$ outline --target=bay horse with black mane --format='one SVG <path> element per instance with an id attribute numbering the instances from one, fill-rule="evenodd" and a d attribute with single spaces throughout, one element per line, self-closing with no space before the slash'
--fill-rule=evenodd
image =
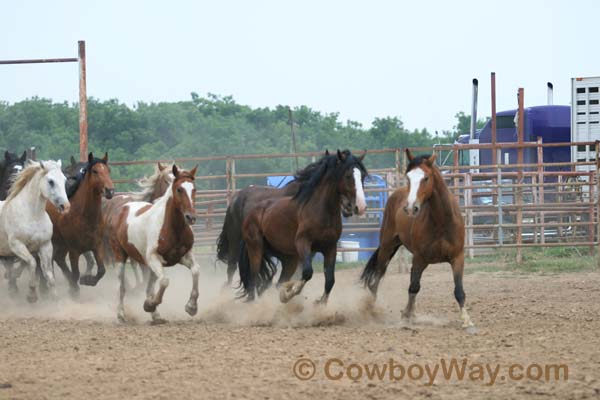
<path id="1" fill-rule="evenodd" d="M 285 303 L 300 293 L 313 274 L 312 260 L 315 253 L 320 251 L 324 256 L 325 290 L 318 303 L 326 303 L 334 284 L 334 274 L 337 243 L 341 235 L 342 227 L 341 211 L 362 215 L 366 210 L 366 203 L 363 190 L 363 184 L 367 171 L 362 162 L 365 154 L 355 157 L 349 150 L 339 151 L 335 154 L 327 154 L 314 165 L 298 173 L 301 182 L 296 195 L 264 200 L 249 212 L 243 223 L 241 251 L 239 262 L 239 269 L 243 295 L 247 296 L 248 300 L 254 299 L 256 291 L 259 295 L 270 285 L 275 272 L 272 256 L 286 261 L 288 269 L 282 271 L 282 275 L 292 276 L 300 261 L 302 265 L 302 278 L 298 281 L 288 281 L 280 288 L 280 300 Z"/>
<path id="2" fill-rule="evenodd" d="M 321 164 L 318 162 L 313 162 L 306 166 L 303 170 L 297 171 L 292 180 L 284 186 L 280 188 L 269 186 L 259 186 L 253 185 L 240 190 L 233 198 L 227 209 L 222 230 L 217 241 L 217 259 L 227 264 L 227 280 L 226 285 L 230 286 L 232 282 L 233 276 L 238 266 L 240 251 L 240 245 L 242 238 L 242 225 L 244 220 L 251 210 L 263 201 L 271 199 L 272 200 L 287 196 L 293 196 L 297 193 L 300 186 L 305 181 L 311 176 L 310 172 L 316 169 Z M 292 267 L 287 266 L 288 258 L 282 260 L 282 269 L 287 272 Z M 291 278 L 282 273 L 278 284 L 280 284 Z M 343 208 L 342 213 L 346 215 L 351 215 L 353 210 L 346 210 Z M 329 155 L 328 150 L 325 155 Z"/>
<path id="3" fill-rule="evenodd" d="M 412 319 L 415 315 L 415 298 L 420 289 L 420 280 L 423 272 L 429 264 L 447 262 L 451 264 L 455 287 L 454 295 L 458 303 L 464 329 L 473 326 L 465 306 L 465 294 L 463 288 L 464 250 L 464 238 L 465 232 L 464 223 L 457 200 L 448 189 L 439 170 L 434 163 L 437 155 L 413 156 L 409 149 L 405 149 L 409 162 L 406 172 L 408 185 L 398 189 L 391 195 L 386 204 L 382 226 L 380 232 L 380 244 L 369 260 L 362 273 L 361 279 L 365 286 L 369 288 L 375 298 L 379 284 L 386 271 L 389 262 L 400 246 L 404 245 L 413 255 L 408 303 L 402 314 L 403 318 Z"/>
<path id="4" fill-rule="evenodd" d="M 83 276 L 80 283 L 93 286 L 102 278 L 105 273 L 103 255 L 100 250 L 103 243 L 103 225 L 101 201 L 103 196 L 110 200 L 114 193 L 114 185 L 111 179 L 107 153 L 102 159 L 94 158 L 93 153 L 89 153 L 87 162 L 77 177 L 74 187 L 70 187 L 70 195 L 71 209 L 69 213 L 60 214 L 48 205 L 47 210 L 54 227 L 52 242 L 53 246 L 53 259 L 69 279 L 71 294 L 76 296 L 79 292 L 80 274 L 78 262 L 81 254 L 89 251 L 93 252 L 98 268 L 96 276 Z M 67 253 L 69 257 L 71 270 L 67 265 L 65 260 Z"/>
<path id="5" fill-rule="evenodd" d="M 106 216 L 108 227 L 106 233 L 115 261 L 119 263 L 120 293 L 118 311 L 118 319 L 125 322 L 124 298 L 126 289 L 125 280 L 125 263 L 129 258 L 141 265 L 149 267 L 151 272 L 147 288 L 147 297 L 144 303 L 144 310 L 150 313 L 154 323 L 164 322 L 156 310 L 157 306 L 162 303 L 164 293 L 170 281 L 164 275 L 163 267 L 168 267 L 180 263 L 186 266 L 192 272 L 192 290 L 185 309 L 188 314 L 194 316 L 197 312 L 199 266 L 195 260 L 192 252 L 194 236 L 191 226 L 196 222 L 195 197 L 195 187 L 194 180 L 197 167 L 190 171 L 180 170 L 175 164 L 172 168 L 174 180 L 165 194 L 154 203 L 135 201 L 128 201 L 120 197 L 106 202 L 110 207 Z M 154 294 L 154 284 L 157 280 L 159 284 L 159 291 Z"/>

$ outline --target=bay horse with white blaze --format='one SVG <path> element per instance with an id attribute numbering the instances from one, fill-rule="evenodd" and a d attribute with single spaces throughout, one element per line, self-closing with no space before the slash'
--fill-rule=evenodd
<path id="1" fill-rule="evenodd" d="M 380 232 L 380 245 L 370 258 L 361 275 L 361 279 L 375 297 L 380 282 L 386 271 L 389 262 L 400 246 L 404 245 L 413 255 L 408 303 L 402 314 L 403 318 L 415 318 L 415 298 L 420 289 L 420 281 L 422 273 L 429 264 L 447 262 L 451 264 L 455 286 L 454 294 L 459 306 L 464 329 L 473 326 L 465 306 L 465 295 L 462 284 L 464 264 L 464 243 L 465 227 L 457 199 L 449 191 L 439 170 L 434 163 L 437 155 L 414 157 L 407 148 L 406 152 L 409 162 L 406 172 L 409 185 L 398 189 L 391 195 L 386 204 L 382 226 Z"/>
<path id="2" fill-rule="evenodd" d="M 271 257 L 287 260 L 288 270 L 281 273 L 291 277 L 300 261 L 302 265 L 302 279 L 298 281 L 290 281 L 283 284 L 280 290 L 280 300 L 285 303 L 300 293 L 313 274 L 312 261 L 315 252 L 321 252 L 324 256 L 325 290 L 318 303 L 326 303 L 334 284 L 334 274 L 337 243 L 341 235 L 342 227 L 341 215 L 343 210 L 361 215 L 366 211 L 363 184 L 367 171 L 362 162 L 365 154 L 355 157 L 349 150 L 339 151 L 335 154 L 327 154 L 318 161 L 317 166 L 297 173 L 303 178 L 297 193 L 293 196 L 265 200 L 252 209 L 244 221 L 242 229 L 243 238 L 239 266 L 240 276 L 243 288 L 243 293 L 250 301 L 254 298 L 255 292 L 262 293 L 270 284 L 276 269 Z"/>
<path id="3" fill-rule="evenodd" d="M 60 168 L 60 161 L 51 161 L 30 162 L 16 177 L 6 200 L 0 202 L 0 257 L 9 257 L 16 256 L 26 265 L 30 273 L 28 301 L 33 302 L 37 301 L 37 278 L 35 253 L 39 256 L 42 271 L 54 296 L 56 296 L 55 282 L 52 266 L 52 223 L 46 211 L 46 203 L 49 202 L 62 213 L 68 213 L 70 206 L 65 190 L 65 183 L 66 179 Z"/>
<path id="4" fill-rule="evenodd" d="M 186 312 L 193 317 L 197 312 L 199 266 L 192 255 L 194 236 L 191 226 L 196 222 L 194 179 L 197 167 L 188 172 L 173 165 L 172 169 L 174 180 L 166 193 L 154 203 L 134 201 L 115 204 L 107 216 L 110 227 L 107 232 L 115 261 L 119 263 L 120 293 L 118 311 L 118 318 L 122 321 L 126 320 L 125 312 L 123 303 L 126 289 L 125 280 L 125 263 L 129 258 L 144 266 L 148 266 L 152 271 L 147 288 L 147 297 L 144 303 L 144 310 L 151 313 L 152 320 L 157 323 L 164 322 L 156 310 L 157 306 L 162 303 L 164 293 L 170 281 L 164 276 L 163 267 L 171 266 L 180 263 L 189 268 L 192 274 L 192 288 L 189 300 L 185 307 Z M 159 284 L 159 291 L 154 294 L 154 284 L 157 280 Z"/>
<path id="5" fill-rule="evenodd" d="M 79 283 L 94 286 L 105 275 L 105 267 L 101 247 L 103 243 L 103 223 L 101 202 L 104 195 L 108 200 L 114 195 L 114 185 L 111 179 L 108 164 L 108 156 L 106 152 L 102 159 L 95 158 L 90 151 L 87 163 L 83 166 L 71 194 L 71 212 L 63 214 L 58 213 L 48 205 L 47 210 L 54 227 L 52 240 L 54 251 L 53 259 L 69 279 L 71 295 L 79 294 Z M 80 255 L 89 251 L 93 252 L 98 268 L 96 276 L 85 276 L 80 279 L 79 262 Z M 65 260 L 68 253 L 70 261 L 70 272 Z"/>

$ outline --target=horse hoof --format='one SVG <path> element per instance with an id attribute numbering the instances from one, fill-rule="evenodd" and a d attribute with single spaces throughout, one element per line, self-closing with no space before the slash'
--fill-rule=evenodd
<path id="1" fill-rule="evenodd" d="M 478 334 L 478 330 L 474 325 L 470 325 L 472 326 L 462 327 L 465 329 L 465 333 L 469 334 L 470 335 L 474 335 Z"/>
<path id="2" fill-rule="evenodd" d="M 17 295 L 19 291 L 17 286 L 15 285 L 17 284 L 9 284 L 8 291 L 10 297 Z"/>
<path id="3" fill-rule="evenodd" d="M 91 286 L 95 286 L 97 282 L 97 281 L 93 275 L 84 275 L 80 277 L 79 282 L 82 285 Z"/>
<path id="4" fill-rule="evenodd" d="M 127 320 L 124 313 L 120 312 L 117 315 L 117 319 L 119 323 L 127 323 Z"/>
<path id="5" fill-rule="evenodd" d="M 149 300 L 145 300 L 144 303 L 143 307 L 144 311 L 149 312 L 154 312 L 158 306 Z"/>
<path id="6" fill-rule="evenodd" d="M 71 286 L 69 290 L 69 293 L 72 299 L 78 300 L 80 296 L 80 290 L 79 286 Z"/>
<path id="7" fill-rule="evenodd" d="M 289 302 L 293 296 L 290 296 L 290 291 L 289 291 L 284 288 L 283 287 L 280 291 L 280 302 L 285 304 Z"/>
<path id="8" fill-rule="evenodd" d="M 169 322 L 165 319 L 161 318 L 155 318 L 150 321 L 150 325 L 159 325 L 166 324 Z"/>
<path id="9" fill-rule="evenodd" d="M 316 300 L 315 299 L 314 304 L 317 306 L 326 306 L 327 304 L 327 299 L 320 298 Z"/>
<path id="10" fill-rule="evenodd" d="M 197 305 L 193 304 L 195 305 L 186 304 L 185 309 L 186 312 L 191 316 L 195 316 L 197 313 Z"/>

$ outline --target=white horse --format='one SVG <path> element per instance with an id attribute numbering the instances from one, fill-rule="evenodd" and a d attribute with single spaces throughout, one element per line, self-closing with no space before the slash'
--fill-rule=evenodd
<path id="1" fill-rule="evenodd" d="M 30 273 L 29 290 L 27 297 L 28 302 L 37 302 L 37 292 L 36 261 L 32 253 L 38 253 L 42 271 L 54 296 L 56 296 L 55 282 L 52 266 L 52 240 L 53 226 L 49 217 L 45 210 L 48 200 L 62 212 L 68 212 L 70 205 L 65 190 L 66 179 L 61 170 L 61 161 L 51 161 L 30 162 L 16 177 L 6 201 L 0 202 L 0 257 L 18 257 L 27 267 Z"/>

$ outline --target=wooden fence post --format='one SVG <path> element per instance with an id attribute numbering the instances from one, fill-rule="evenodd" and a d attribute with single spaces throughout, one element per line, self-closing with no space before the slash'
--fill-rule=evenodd
<path id="1" fill-rule="evenodd" d="M 540 185 L 538 188 L 538 204 L 544 205 L 544 178 L 543 155 L 543 146 L 542 148 L 543 141 L 542 137 L 538 137 L 537 142 L 537 146 L 538 182 Z M 545 215 L 544 211 L 539 211 L 539 219 L 541 224 L 540 233 L 540 243 L 543 244 L 545 243 Z"/>

